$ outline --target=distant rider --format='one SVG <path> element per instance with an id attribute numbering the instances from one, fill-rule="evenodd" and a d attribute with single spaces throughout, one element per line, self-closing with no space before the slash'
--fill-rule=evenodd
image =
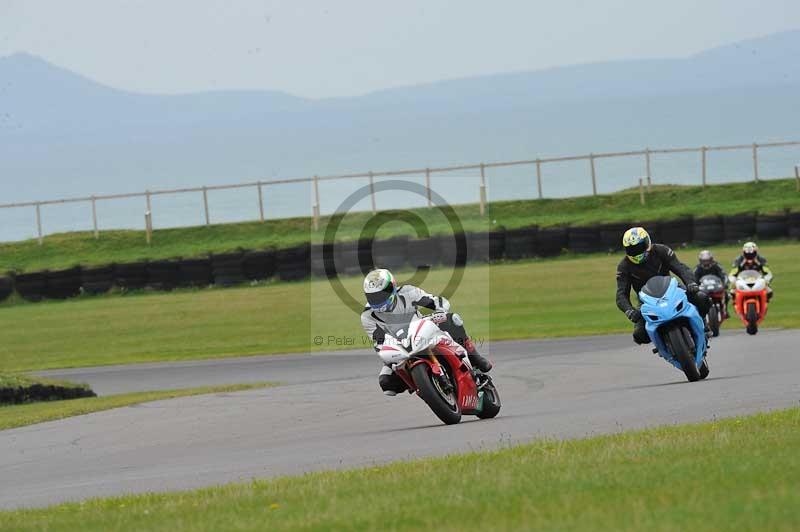
<path id="1" fill-rule="evenodd" d="M 444 297 L 431 295 L 420 288 L 410 285 L 397 286 L 395 276 L 387 269 L 377 269 L 368 273 L 364 280 L 363 289 L 368 303 L 361 315 L 361 322 L 365 331 L 373 340 L 376 352 L 384 342 L 386 334 L 386 324 L 404 324 L 410 322 L 415 316 L 419 316 L 418 307 L 424 307 L 438 314 L 440 321 L 436 324 L 446 332 L 467 351 L 469 360 L 473 367 L 483 372 L 489 372 L 492 367 L 491 362 L 479 354 L 473 342 L 465 331 L 461 317 L 457 314 L 450 313 L 450 303 Z M 407 386 L 393 371 L 389 366 L 384 366 L 379 373 L 379 384 L 385 395 L 393 396 L 406 390 Z"/>
<path id="2" fill-rule="evenodd" d="M 702 250 L 698 255 L 698 264 L 695 269 L 694 272 L 695 279 L 699 282 L 702 277 L 708 275 L 712 275 L 720 279 L 723 287 L 727 285 L 727 276 L 721 265 L 716 261 L 711 251 L 709 250 Z M 729 301 L 729 295 L 726 289 L 724 293 L 725 314 L 727 315 L 727 309 Z"/>
<path id="3" fill-rule="evenodd" d="M 617 267 L 617 283 L 616 302 L 618 307 L 634 325 L 633 338 L 637 344 L 646 344 L 651 342 L 648 334 L 645 329 L 645 322 L 640 310 L 632 305 L 630 299 L 630 292 L 632 288 L 637 294 L 651 277 L 666 276 L 673 272 L 685 284 L 688 300 L 697 307 L 701 317 L 705 318 L 710 306 L 710 301 L 707 295 L 701 291 L 690 268 L 678 260 L 673 250 L 665 245 L 652 243 L 649 235 L 643 227 L 633 227 L 623 234 L 623 246 L 626 254 Z"/>
<path id="4" fill-rule="evenodd" d="M 728 279 L 732 291 L 735 286 L 737 276 L 744 270 L 752 270 L 760 272 L 764 277 L 767 284 L 767 297 L 769 301 L 773 295 L 772 289 L 769 285 L 773 277 L 771 270 L 767 264 L 767 259 L 758 253 L 758 245 L 754 242 L 746 242 L 743 246 L 741 255 L 736 258 L 733 262 L 732 268 L 728 275 Z"/>

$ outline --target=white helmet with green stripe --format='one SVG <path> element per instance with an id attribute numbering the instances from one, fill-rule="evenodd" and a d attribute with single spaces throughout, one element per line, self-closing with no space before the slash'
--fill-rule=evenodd
<path id="1" fill-rule="evenodd" d="M 363 287 L 370 308 L 375 311 L 384 312 L 392 310 L 397 300 L 397 284 L 394 276 L 389 270 L 383 269 L 377 269 L 368 273 L 364 280 Z"/>

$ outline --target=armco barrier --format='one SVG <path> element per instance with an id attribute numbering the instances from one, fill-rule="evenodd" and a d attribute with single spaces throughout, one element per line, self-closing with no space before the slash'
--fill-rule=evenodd
<path id="1" fill-rule="evenodd" d="M 199 258 L 195 259 L 182 259 L 178 261 L 178 270 L 179 286 L 190 287 L 204 287 L 213 284 L 213 278 L 210 258 Z"/>
<path id="2" fill-rule="evenodd" d="M 715 244 L 724 241 L 724 233 L 722 216 L 708 216 L 706 217 L 697 217 L 693 218 L 693 230 L 694 242 L 700 244 Z"/>
<path id="3" fill-rule="evenodd" d="M 310 274 L 310 246 L 306 244 L 287 249 L 278 250 L 276 258 L 277 270 L 277 274 L 280 279 L 286 281 L 294 281 L 308 278 Z"/>
<path id="4" fill-rule="evenodd" d="M 756 225 L 755 230 L 756 234 L 759 239 L 774 239 L 788 237 L 788 230 L 787 213 L 780 214 L 760 214 L 756 216 Z"/>
<path id="5" fill-rule="evenodd" d="M 0 277 L 0 301 L 4 301 L 6 299 L 12 294 L 14 289 L 13 280 L 8 277 Z"/>
<path id="6" fill-rule="evenodd" d="M 568 228 L 566 248 L 573 252 L 580 253 L 588 253 L 602 251 L 603 247 L 600 235 L 599 228 L 586 226 L 573 226 Z"/>
<path id="7" fill-rule="evenodd" d="M 16 291 L 20 296 L 29 301 L 34 302 L 40 301 L 46 297 L 47 287 L 47 282 L 46 271 L 16 275 L 14 282 Z"/>
<path id="8" fill-rule="evenodd" d="M 738 215 L 723 216 L 723 236 L 725 241 L 734 242 L 754 238 L 755 234 L 755 214 L 740 214 Z"/>
<path id="9" fill-rule="evenodd" d="M 250 251 L 245 253 L 242 262 L 242 268 L 244 275 L 248 280 L 257 281 L 267 280 L 275 274 L 276 268 L 276 258 L 274 250 L 265 250 L 263 251 Z"/>
<path id="10" fill-rule="evenodd" d="M 230 286 L 242 283 L 246 281 L 242 264 L 243 264 L 244 252 L 239 252 L 216 254 L 211 256 L 210 260 L 214 284 L 221 286 Z"/>
<path id="11" fill-rule="evenodd" d="M 165 260 L 156 260 L 148 262 L 147 267 L 148 281 L 147 286 L 155 290 L 168 291 L 172 290 L 179 285 L 180 281 L 179 270 L 179 264 L 177 261 Z"/>
<path id="12" fill-rule="evenodd" d="M 79 266 L 65 270 L 51 271 L 46 273 L 47 282 L 46 297 L 52 299 L 64 299 L 76 296 L 80 294 L 82 282 L 82 270 Z"/>
<path id="13" fill-rule="evenodd" d="M 505 232 L 505 236 L 504 257 L 513 260 L 531 257 L 536 254 L 537 238 L 539 230 L 537 226 L 523 227 L 525 228 L 510 229 Z"/>
<path id="14" fill-rule="evenodd" d="M 147 284 L 147 262 L 137 262 L 135 263 L 116 264 L 115 269 L 115 284 L 119 287 L 125 290 L 143 289 Z"/>
<path id="15" fill-rule="evenodd" d="M 790 212 L 787 216 L 787 233 L 789 237 L 793 238 L 800 239 L 800 212 Z"/>
<path id="16" fill-rule="evenodd" d="M 98 295 L 109 292 L 114 284 L 115 269 L 113 264 L 99 267 L 84 268 L 81 273 L 81 285 L 84 292 L 93 295 Z"/>
<path id="17" fill-rule="evenodd" d="M 693 220 L 690 216 L 669 220 L 665 220 L 660 223 L 659 242 L 663 243 L 670 246 L 678 247 L 693 240 Z"/>

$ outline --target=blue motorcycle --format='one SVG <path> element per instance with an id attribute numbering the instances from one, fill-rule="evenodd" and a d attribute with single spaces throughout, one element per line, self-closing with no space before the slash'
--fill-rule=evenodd
<path id="1" fill-rule="evenodd" d="M 639 294 L 641 305 L 640 310 L 646 322 L 645 328 L 655 346 L 655 352 L 684 373 L 691 383 L 706 378 L 710 372 L 706 358 L 707 340 L 704 328 L 704 322 L 695 306 L 688 301 L 685 290 L 680 286 L 675 278 L 668 276 L 656 276 L 647 281 Z"/>

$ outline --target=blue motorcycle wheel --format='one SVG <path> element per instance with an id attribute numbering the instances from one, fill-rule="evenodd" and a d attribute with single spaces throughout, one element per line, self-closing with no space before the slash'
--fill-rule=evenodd
<path id="1" fill-rule="evenodd" d="M 701 375 L 695 363 L 694 356 L 693 342 L 687 341 L 687 336 L 691 337 L 691 335 L 684 326 L 677 324 L 667 330 L 664 339 L 673 357 L 679 362 L 684 373 L 690 382 L 695 382 L 701 380 Z"/>

